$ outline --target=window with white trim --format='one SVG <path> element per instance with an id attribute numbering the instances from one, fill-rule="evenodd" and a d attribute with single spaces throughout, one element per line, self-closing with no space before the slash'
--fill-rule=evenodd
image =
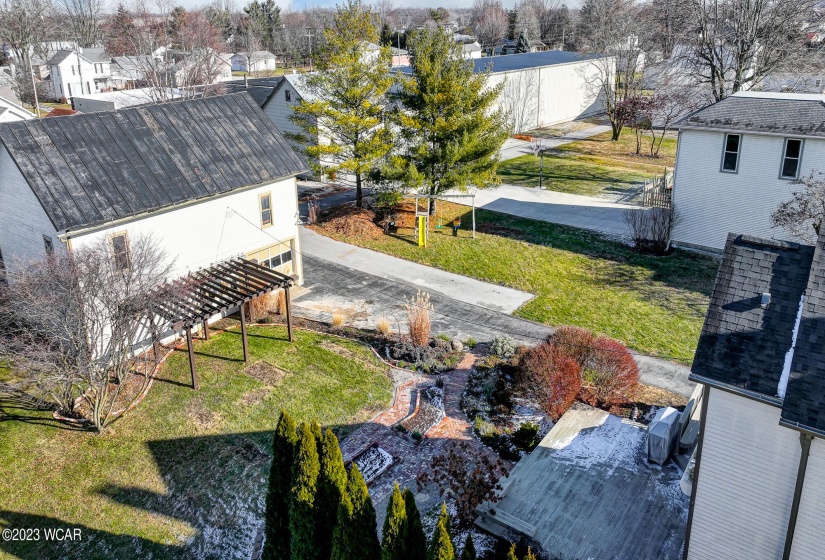
<path id="1" fill-rule="evenodd" d="M 54 250 L 53 241 L 51 237 L 43 234 L 43 239 L 45 251 L 47 256 L 51 256 L 54 254 Z"/>
<path id="2" fill-rule="evenodd" d="M 803 145 L 803 139 L 786 138 L 784 145 L 781 173 L 780 177 L 784 179 L 795 179 L 798 177 L 801 158 Z"/>
<path id="3" fill-rule="evenodd" d="M 262 228 L 268 227 L 274 224 L 273 223 L 271 201 L 271 193 L 268 193 L 259 195 L 259 205 L 261 225 Z"/>
<path id="4" fill-rule="evenodd" d="M 738 166 L 741 143 L 741 134 L 725 134 L 723 157 L 721 171 L 735 173 L 738 171 Z"/>

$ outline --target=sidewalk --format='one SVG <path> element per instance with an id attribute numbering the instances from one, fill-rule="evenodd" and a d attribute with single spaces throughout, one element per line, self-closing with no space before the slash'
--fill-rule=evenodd
<path id="1" fill-rule="evenodd" d="M 564 144 L 591 137 L 611 130 L 611 126 L 600 125 L 596 125 L 585 129 L 571 132 L 563 136 L 555 138 L 544 138 L 544 146 L 547 148 L 555 148 Z M 530 142 L 511 138 L 507 138 L 499 152 L 501 161 L 505 161 L 526 155 L 532 155 L 533 153 L 531 149 Z"/>

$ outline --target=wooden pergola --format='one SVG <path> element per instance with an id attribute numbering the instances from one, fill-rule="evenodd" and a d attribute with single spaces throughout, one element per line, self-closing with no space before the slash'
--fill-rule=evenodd
<path id="1" fill-rule="evenodd" d="M 288 337 L 290 342 L 294 341 L 291 317 L 290 287 L 295 284 L 296 277 L 283 274 L 246 259 L 238 257 L 221 262 L 164 285 L 158 290 L 164 292 L 155 305 L 155 312 L 176 331 L 185 330 L 193 389 L 198 390 L 198 385 L 193 348 L 192 329 L 201 324 L 205 339 L 209 339 L 208 319 L 216 315 L 240 309 L 242 341 L 244 361 L 248 361 L 248 350 L 245 303 L 278 289 L 284 289 Z"/>

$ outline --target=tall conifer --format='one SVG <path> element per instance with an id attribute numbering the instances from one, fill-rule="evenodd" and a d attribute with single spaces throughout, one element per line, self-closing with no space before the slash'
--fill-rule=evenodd
<path id="1" fill-rule="evenodd" d="M 286 411 L 282 411 L 273 438 L 273 456 L 269 478 L 269 484 L 266 501 L 266 512 L 265 543 L 262 554 L 262 560 L 277 560 L 290 558 L 290 541 L 289 518 L 290 493 L 297 435 L 294 421 Z"/>
<path id="2" fill-rule="evenodd" d="M 316 536 L 319 553 L 319 558 L 325 560 L 330 557 L 332 545 L 333 533 L 337 524 L 337 520 L 342 497 L 346 493 L 347 485 L 347 474 L 338 441 L 331 429 L 327 428 L 324 433 L 321 441 L 320 472 L 315 509 L 317 513 Z"/>
<path id="3" fill-rule="evenodd" d="M 353 465 L 349 473 L 346 493 L 343 498 L 339 507 L 338 522 L 333 535 L 333 542 L 330 560 L 381 560 L 382 554 L 377 534 L 376 515 L 366 484 L 357 466 Z"/>
<path id="4" fill-rule="evenodd" d="M 289 517 L 289 524 L 291 533 L 290 548 L 290 560 L 315 560 L 319 559 L 316 538 L 316 513 L 314 508 L 315 504 L 320 466 L 315 436 L 310 425 L 303 423 L 299 427 L 297 441 L 295 461 L 293 471 Z"/>
<path id="5" fill-rule="evenodd" d="M 443 517 L 440 516 L 435 528 L 428 553 L 428 560 L 455 560 L 455 551 L 451 539 L 447 525 Z"/>
<path id="6" fill-rule="evenodd" d="M 405 505 L 407 521 L 406 534 L 405 557 L 401 560 L 422 560 L 426 557 L 427 551 L 427 543 L 416 502 L 414 493 L 409 488 L 405 488 L 402 493 Z"/>
<path id="7" fill-rule="evenodd" d="M 477 555 L 472 538 L 471 533 L 472 532 L 468 532 L 465 542 L 463 550 L 461 556 L 461 560 L 476 560 Z"/>
<path id="8" fill-rule="evenodd" d="M 407 509 L 404 498 L 401 493 L 398 484 L 396 483 L 389 501 L 383 529 L 382 554 L 382 560 L 401 560 L 406 558 L 406 549 L 408 528 Z"/>

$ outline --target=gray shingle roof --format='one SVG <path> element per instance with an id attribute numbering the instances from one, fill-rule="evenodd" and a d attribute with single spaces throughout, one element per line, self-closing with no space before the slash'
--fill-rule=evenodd
<path id="1" fill-rule="evenodd" d="M 58 231 L 94 226 L 191 201 L 303 173 L 307 169 L 265 114 L 246 93 L 122 109 L 118 111 L 81 114 L 68 118 L 46 119 L 0 124 L 0 138 Z"/>
<path id="2" fill-rule="evenodd" d="M 809 279 L 801 321 L 782 414 L 782 421 L 825 435 L 825 240 L 821 237 L 818 241 Z"/>
<path id="3" fill-rule="evenodd" d="M 726 246 L 699 341 L 692 368 L 693 373 L 711 380 L 771 397 L 776 397 L 786 352 L 791 346 L 793 329 L 798 312 L 800 298 L 805 290 L 813 256 L 813 247 L 740 235 L 730 234 Z M 771 301 L 767 308 L 761 308 L 760 301 L 763 293 L 771 293 Z"/>
<path id="4" fill-rule="evenodd" d="M 735 95 L 695 112 L 679 121 L 680 126 L 747 131 L 788 135 L 820 136 L 825 138 L 825 104 L 821 96 L 799 96 L 793 100 L 788 94 L 785 98 L 773 97 L 739 96 Z"/>
<path id="5" fill-rule="evenodd" d="M 103 48 L 85 48 L 79 55 L 84 58 L 89 62 L 94 63 L 106 62 L 111 60 Z M 67 49 L 60 49 L 48 62 L 49 65 L 58 65 L 67 58 L 75 55 L 75 50 Z"/>
<path id="6" fill-rule="evenodd" d="M 222 83 L 221 86 L 225 88 L 228 93 L 236 93 L 245 92 L 249 94 L 258 105 L 259 107 L 263 108 L 276 89 L 284 79 L 283 75 L 276 77 L 254 78 L 247 79 L 246 83 L 242 80 L 234 80 Z"/>
<path id="7" fill-rule="evenodd" d="M 549 51 L 515 54 L 502 56 L 475 58 L 470 60 L 474 65 L 474 72 L 479 73 L 485 71 L 489 65 L 493 73 L 518 70 L 571 63 L 600 58 L 603 55 L 584 55 L 580 53 L 567 51 L 556 51 Z M 395 69 L 403 74 L 411 74 L 411 66 L 406 66 Z"/>

